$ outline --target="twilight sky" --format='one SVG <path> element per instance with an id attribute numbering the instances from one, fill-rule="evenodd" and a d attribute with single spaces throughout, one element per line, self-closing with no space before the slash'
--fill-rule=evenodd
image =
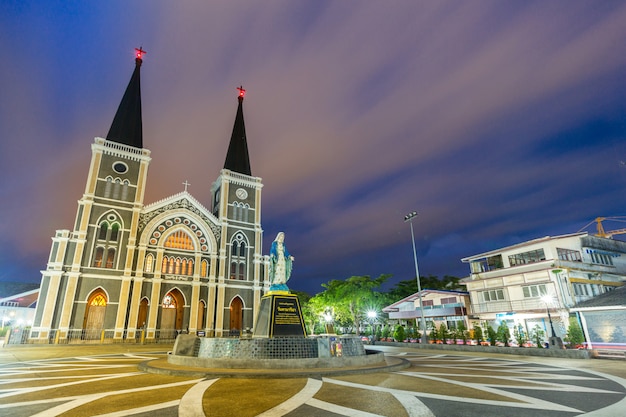
<path id="1" fill-rule="evenodd" d="M 253 175 L 263 178 L 264 254 L 278 231 L 285 231 L 287 247 L 296 258 L 290 288 L 316 293 L 322 283 L 355 275 L 393 274 L 390 284 L 415 277 L 409 225 L 402 220 L 410 210 L 420 213 L 414 222 L 420 274 L 467 276 L 470 268 L 459 259 L 537 237 L 576 232 L 597 216 L 625 215 L 626 171 L 619 162 L 626 159 L 626 1 L 320 1 L 55 1 L 1 0 L 0 11 L 0 281 L 39 282 L 55 229 L 71 229 L 85 185 L 94 137 L 106 135 L 134 67 L 134 48 L 141 45 L 146 51 L 142 72 L 144 146 L 152 151 L 145 204 L 182 192 L 185 179 L 191 183 L 188 191 L 208 208 L 211 186 L 223 165 L 237 106 L 237 88 L 241 83 L 248 92 L 243 106 Z M 607 222 L 606 229 L 625 227 Z"/>

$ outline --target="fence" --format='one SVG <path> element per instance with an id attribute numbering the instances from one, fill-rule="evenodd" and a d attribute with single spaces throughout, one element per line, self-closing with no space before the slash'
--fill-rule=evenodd
<path id="1" fill-rule="evenodd" d="M 60 338 L 61 332 L 57 329 L 52 329 L 47 340 L 47 344 L 119 344 L 123 343 L 144 344 L 168 344 L 173 343 L 178 335 L 182 331 L 174 329 L 160 329 L 153 332 L 154 337 L 148 339 L 146 330 L 138 330 L 134 332 L 134 337 L 130 337 L 129 332 L 124 330 L 121 338 L 115 338 L 116 331 L 111 329 L 94 330 L 74 329 L 66 332 L 67 338 Z M 7 333 L 4 339 L 4 345 L 15 345 L 35 343 L 42 344 L 42 339 L 30 339 L 30 328 L 27 327 L 11 328 Z"/>

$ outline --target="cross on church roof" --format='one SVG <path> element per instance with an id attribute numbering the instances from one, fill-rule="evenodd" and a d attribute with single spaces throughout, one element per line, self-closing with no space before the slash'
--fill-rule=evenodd
<path id="1" fill-rule="evenodd" d="M 237 89 L 238 91 L 239 89 L 239 97 L 243 99 L 245 95 L 246 90 L 240 85 Z"/>
<path id="2" fill-rule="evenodd" d="M 136 59 L 137 59 L 141 60 L 143 57 L 143 55 L 147 53 L 147 52 L 142 49 L 142 46 L 139 47 L 141 48 L 135 48 L 136 54 Z"/>
<path id="3" fill-rule="evenodd" d="M 189 185 L 192 185 L 186 180 L 182 183 L 185 187 L 184 191 L 187 192 L 187 189 Z"/>

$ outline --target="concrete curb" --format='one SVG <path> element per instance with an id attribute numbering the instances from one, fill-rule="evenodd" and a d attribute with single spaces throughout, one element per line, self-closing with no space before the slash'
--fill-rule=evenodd
<path id="1" fill-rule="evenodd" d="M 597 353 L 595 350 L 559 349 L 555 349 L 509 347 L 487 346 L 455 345 L 432 344 L 424 345 L 417 343 L 391 342 L 378 342 L 374 345 L 394 347 L 429 350 L 473 352 L 480 353 L 492 353 L 523 356 L 528 356 L 551 357 L 569 359 L 592 359 L 597 357 Z"/>
<path id="2" fill-rule="evenodd" d="M 320 378 L 326 376 L 332 376 L 362 374 L 382 372 L 393 372 L 408 368 L 411 365 L 409 361 L 401 358 L 393 357 L 385 357 L 384 363 L 355 367 L 336 368 L 276 369 L 235 369 L 213 368 L 197 368 L 174 365 L 168 362 L 166 358 L 142 362 L 138 366 L 139 370 L 150 373 L 157 374 L 175 376 L 184 376 L 196 378 L 270 378 L 274 379 L 281 378 Z"/>

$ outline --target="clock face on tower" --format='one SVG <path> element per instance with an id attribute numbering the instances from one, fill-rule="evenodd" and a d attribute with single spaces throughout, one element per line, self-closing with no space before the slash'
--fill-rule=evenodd
<path id="1" fill-rule="evenodd" d="M 121 162 L 118 161 L 113 164 L 113 168 L 116 172 L 121 173 L 125 173 L 127 170 L 128 172 L 128 167 L 125 163 Z"/>
<path id="2" fill-rule="evenodd" d="M 247 191 L 245 189 L 241 188 L 240 188 L 236 190 L 236 196 L 241 199 L 246 199 L 248 195 Z"/>

